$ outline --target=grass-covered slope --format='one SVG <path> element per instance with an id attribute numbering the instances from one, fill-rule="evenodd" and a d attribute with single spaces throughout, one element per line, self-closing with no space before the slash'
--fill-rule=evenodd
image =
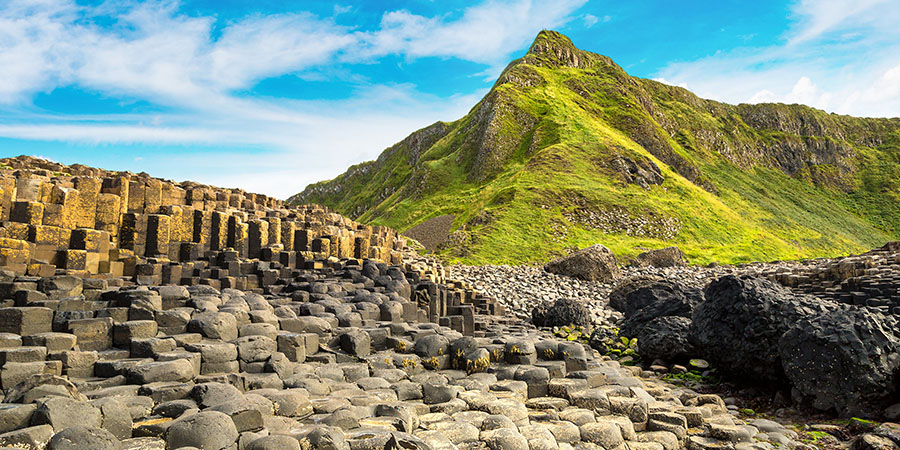
<path id="1" fill-rule="evenodd" d="M 545 30 L 538 36 L 527 55 L 509 65 L 491 91 L 464 117 L 453 123 L 437 123 L 416 132 L 383 153 L 377 160 L 356 165 L 336 179 L 311 185 L 288 201 L 295 203 L 320 203 L 365 222 L 407 229 L 430 218 L 448 214 L 455 216 L 454 231 L 440 251 L 448 257 L 474 263 L 517 263 L 542 261 L 577 247 L 602 243 L 626 259 L 648 248 L 678 245 L 694 263 L 786 259 L 844 254 L 866 250 L 900 236 L 900 120 L 855 118 L 830 114 L 801 105 L 766 104 L 734 106 L 699 98 L 684 89 L 630 76 L 605 56 L 579 50 L 563 35 Z"/>

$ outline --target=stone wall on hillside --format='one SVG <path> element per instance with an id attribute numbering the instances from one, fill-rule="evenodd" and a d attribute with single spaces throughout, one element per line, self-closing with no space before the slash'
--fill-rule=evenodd
<path id="1" fill-rule="evenodd" d="M 162 266 L 197 260 L 211 252 L 225 252 L 226 258 L 276 261 L 294 268 L 328 257 L 367 259 L 398 264 L 404 241 L 393 229 L 363 225 L 316 205 L 287 208 L 281 200 L 236 189 L 225 189 L 188 182 L 178 183 L 151 177 L 143 173 L 115 172 L 78 165 L 67 166 L 36 158 L 20 157 L 0 159 L 0 267 L 25 275 L 50 276 L 59 268 L 77 275 L 98 277 L 148 276 L 137 268 L 147 264 Z M 161 278 L 149 284 L 159 284 L 163 275 L 154 267 L 149 275 Z M 240 277 L 242 272 L 236 269 L 225 276 Z M 178 285 L 181 279 L 168 280 Z"/>

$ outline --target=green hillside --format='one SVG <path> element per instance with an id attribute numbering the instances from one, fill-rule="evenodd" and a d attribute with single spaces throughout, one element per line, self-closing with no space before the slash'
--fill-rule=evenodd
<path id="1" fill-rule="evenodd" d="M 292 203 L 320 203 L 359 220 L 405 230 L 436 216 L 454 215 L 454 231 L 438 250 L 448 258 L 473 263 L 519 263 L 543 261 L 572 249 L 602 243 L 625 259 L 649 248 L 678 245 L 693 263 L 754 261 L 840 255 L 863 251 L 900 237 L 900 119 L 870 119 L 836 115 L 800 105 L 767 104 L 735 106 L 698 98 L 688 90 L 630 76 L 607 57 L 577 49 L 567 37 L 553 31 L 542 31 L 524 57 L 509 64 L 491 91 L 464 117 L 452 123 L 439 122 L 418 131 L 382 153 L 377 160 L 358 164 L 333 180 L 316 183 L 288 200 Z"/>

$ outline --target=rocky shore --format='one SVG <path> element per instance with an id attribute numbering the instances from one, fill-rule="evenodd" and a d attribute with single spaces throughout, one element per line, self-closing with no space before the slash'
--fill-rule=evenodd
<path id="1" fill-rule="evenodd" d="M 843 258 L 702 267 L 671 265 L 667 267 L 623 267 L 612 280 L 590 281 L 552 274 L 539 267 L 485 266 L 481 267 L 449 266 L 450 275 L 487 291 L 524 320 L 546 321 L 547 306 L 566 298 L 584 307 L 591 324 L 586 329 L 554 326 L 555 335 L 585 341 L 615 359 L 637 362 L 673 382 L 684 382 L 705 392 L 721 392 L 738 409 L 799 425 L 801 429 L 829 432 L 829 446 L 864 445 L 865 439 L 847 440 L 847 422 L 840 419 L 855 416 L 896 420 L 900 415 L 895 378 L 900 364 L 896 309 L 900 253 L 895 242 L 867 253 Z M 607 344 L 618 338 L 602 340 L 599 329 L 613 329 L 619 337 L 636 338 L 626 354 Z M 580 316 L 569 304 L 560 309 L 567 321 Z M 693 368 L 694 358 L 703 358 Z"/>
<path id="2" fill-rule="evenodd" d="M 113 323 L 109 347 L 93 351 L 102 335 L 80 331 L 78 325 L 90 320 L 58 309 L 46 326 L 12 311 L 35 313 L 37 306 L 1 309 L 3 326 L 18 325 L 21 332 L 3 334 L 5 364 L 0 374 L 6 394 L 0 412 L 0 446 L 37 449 L 348 449 L 468 449 L 515 450 L 538 449 L 771 449 L 778 445 L 807 449 L 797 432 L 768 419 L 742 420 L 737 407 L 716 396 L 662 382 L 654 372 L 618 364 L 582 343 L 559 340 L 524 323 L 489 322 L 472 337 L 438 324 L 405 321 L 388 298 L 404 292 L 375 287 L 387 272 L 399 276 L 399 268 L 372 265 L 344 267 L 328 275 L 309 273 L 289 298 L 207 287 L 105 287 L 102 295 L 130 317 Z M 40 282 L 45 294 L 64 296 L 61 285 L 77 291 L 78 279 L 56 278 Z M 50 331 L 56 323 L 64 324 L 66 331 Z M 69 296 L 58 301 L 62 304 L 76 301 Z"/>

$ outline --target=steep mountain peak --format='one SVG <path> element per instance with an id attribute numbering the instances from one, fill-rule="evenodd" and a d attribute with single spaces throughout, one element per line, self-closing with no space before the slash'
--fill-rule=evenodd
<path id="1" fill-rule="evenodd" d="M 550 30 L 543 30 L 539 32 L 526 55 L 526 59 L 530 56 L 538 59 L 542 59 L 559 66 L 564 67 L 581 67 L 584 61 L 583 52 L 576 47 L 568 37 L 558 32 Z"/>

